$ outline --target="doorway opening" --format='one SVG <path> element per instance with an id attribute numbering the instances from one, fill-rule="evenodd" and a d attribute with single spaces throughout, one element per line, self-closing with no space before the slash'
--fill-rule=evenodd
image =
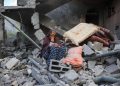
<path id="1" fill-rule="evenodd" d="M 87 12 L 86 17 L 86 23 L 92 23 L 98 25 L 99 25 L 99 12 L 97 10 L 93 9 L 89 9 Z"/>

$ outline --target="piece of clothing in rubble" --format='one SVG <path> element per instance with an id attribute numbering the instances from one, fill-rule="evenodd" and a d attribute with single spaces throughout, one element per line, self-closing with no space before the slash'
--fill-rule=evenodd
<path id="1" fill-rule="evenodd" d="M 51 31 L 47 33 L 49 34 L 43 39 L 43 44 L 41 52 L 41 58 L 44 53 L 45 53 L 48 48 L 50 44 L 50 42 L 52 42 L 56 43 L 60 40 L 57 35 L 54 31 Z"/>
<path id="2" fill-rule="evenodd" d="M 57 46 L 57 44 L 54 45 L 54 43 L 51 44 L 50 42 L 51 45 L 47 48 L 46 52 L 43 53 L 45 54 L 41 55 L 45 58 L 48 65 L 50 64 L 50 60 L 52 59 L 56 60 L 60 60 L 65 57 L 67 51 L 67 47 L 65 45 Z"/>
<path id="3" fill-rule="evenodd" d="M 62 58 L 62 62 L 65 64 L 69 64 L 73 66 L 71 67 L 79 68 L 83 66 L 83 62 L 82 53 L 82 48 L 83 50 L 82 46 L 78 46 L 80 47 L 74 47 L 69 49 L 68 52 L 67 57 L 63 59 Z"/>
<path id="4" fill-rule="evenodd" d="M 89 36 L 88 40 L 93 42 L 96 41 L 102 43 L 103 43 L 104 46 L 109 46 L 112 40 L 113 42 L 114 40 L 114 38 L 111 33 L 110 30 L 106 29 L 101 27 L 99 31 L 90 37 Z"/>

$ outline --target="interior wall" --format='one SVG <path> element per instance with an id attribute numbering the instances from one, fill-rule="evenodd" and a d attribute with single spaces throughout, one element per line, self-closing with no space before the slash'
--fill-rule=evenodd
<path id="1" fill-rule="evenodd" d="M 113 0 L 112 4 L 108 5 L 104 11 L 105 14 L 104 19 L 104 26 L 109 29 L 111 30 L 111 33 L 112 31 L 114 35 L 115 33 L 115 38 L 118 39 L 119 38 L 120 40 L 120 34 L 119 36 L 120 30 L 120 0 Z"/>
<path id="2" fill-rule="evenodd" d="M 82 24 L 82 22 L 86 22 L 87 18 L 86 20 L 87 11 L 91 9 L 95 9 L 98 13 L 98 18 L 99 16 L 98 23 L 97 25 L 103 26 L 103 21 L 104 23 L 103 18 L 103 10 L 104 9 L 100 8 L 104 6 L 99 7 L 101 6 L 96 7 L 95 5 L 95 7 L 89 6 L 85 4 L 80 1 L 76 2 L 78 1 L 74 2 L 76 1 L 72 1 L 68 3 L 59 7 L 52 11 L 46 14 L 47 16 L 56 21 L 57 24 L 64 27 L 67 31 L 68 30 L 75 26 L 76 25 L 81 22 Z M 90 23 L 92 23 L 91 21 Z"/>

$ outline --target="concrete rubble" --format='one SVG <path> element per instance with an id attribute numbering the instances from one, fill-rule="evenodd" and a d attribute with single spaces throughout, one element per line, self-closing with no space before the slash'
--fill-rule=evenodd
<path id="1" fill-rule="evenodd" d="M 49 68 L 48 65 L 45 59 L 40 56 L 41 52 L 38 48 L 27 49 L 25 46 L 25 48 L 17 49 L 13 47 L 9 47 L 3 46 L 1 48 L 4 52 L 6 55 L 5 54 L 4 58 L 0 58 L 0 85 L 3 86 L 11 86 L 9 85 L 16 86 L 118 86 L 120 79 L 119 72 L 120 74 L 120 61 L 118 55 L 116 56 L 110 56 L 102 57 L 98 59 L 90 60 L 85 60 L 84 58 L 83 63 L 84 65 L 79 70 L 74 68 L 74 67 L 69 64 L 64 64 L 63 65 L 62 60 L 58 60 L 52 59 L 50 61 Z M 101 54 L 100 52 L 96 52 L 96 51 L 101 50 L 109 52 L 109 51 L 110 50 L 101 48 L 102 47 L 101 44 L 97 43 L 95 48 L 86 44 L 83 45 L 83 57 L 86 56 L 91 56 L 95 54 L 97 55 Z M 97 47 L 98 45 L 98 49 Z"/>
<path id="2" fill-rule="evenodd" d="M 32 34 L 32 36 L 30 33 L 30 36 L 20 29 L 15 26 L 11 23 L 14 27 L 18 30 L 27 38 L 29 43 L 31 44 L 22 42 L 24 46 L 20 47 L 18 44 L 17 48 L 13 43 L 13 46 L 5 45 L 0 45 L 0 86 L 120 86 L 120 43 L 114 44 L 114 47 L 111 48 L 112 44 L 115 40 L 111 40 L 110 31 L 106 29 L 91 23 L 83 23 L 75 24 L 76 26 L 69 28 L 71 30 L 68 30 L 57 23 L 55 22 L 50 18 L 50 19 L 46 17 L 47 12 L 48 12 L 58 5 L 61 1 L 57 0 L 59 1 L 54 0 L 51 2 L 48 0 L 20 0 L 19 5 L 27 8 L 27 7 L 32 7 L 30 8 L 28 9 L 35 11 L 29 15 L 27 15 L 32 17 L 28 19 L 30 23 L 25 28 L 29 29 Z M 54 3 L 54 1 L 56 6 L 52 7 L 52 3 Z M 64 30 L 60 30 L 62 29 L 60 28 L 64 28 Z M 66 1 L 67 0 L 63 0 L 63 2 Z M 37 8 L 33 10 L 34 7 L 35 8 L 36 7 Z M 66 16 L 62 14 L 61 16 Z M 38 9 L 41 9 L 39 12 Z M 39 4 L 43 4 L 39 6 Z M 61 32 L 62 31 L 62 34 L 60 34 Z M 22 7 L 21 10 L 23 10 Z M 45 8 L 44 5 L 46 6 Z M 42 16 L 43 18 L 40 17 Z M 22 19 L 21 22 L 22 24 Z M 67 30 L 66 32 L 65 29 Z"/>

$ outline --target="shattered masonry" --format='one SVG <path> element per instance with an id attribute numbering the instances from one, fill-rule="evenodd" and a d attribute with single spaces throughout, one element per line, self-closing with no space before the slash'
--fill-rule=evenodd
<path id="1" fill-rule="evenodd" d="M 119 23 L 119 13 L 120 1 L 118 0 L 58 0 L 18 0 L 17 2 L 18 6 L 9 6 L 3 7 L 3 0 L 0 0 L 0 60 L 0 86 L 120 86 L 120 40 L 119 42 L 120 37 L 119 32 L 120 34 Z M 17 32 L 16 38 L 10 45 L 6 45 L 6 35 L 4 24 L 4 19 L 5 19 L 16 28 L 20 32 Z M 11 22 L 7 17 L 9 17 L 19 22 L 21 26 L 20 28 Z"/>

